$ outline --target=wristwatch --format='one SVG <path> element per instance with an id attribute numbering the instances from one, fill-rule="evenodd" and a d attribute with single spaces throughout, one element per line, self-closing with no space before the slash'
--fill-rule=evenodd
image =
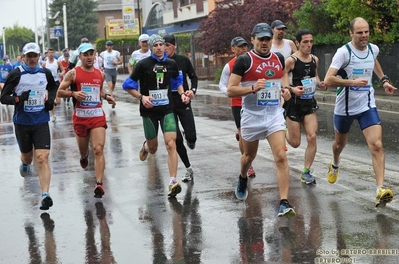
<path id="1" fill-rule="evenodd" d="M 197 88 L 191 88 L 191 90 L 192 90 L 194 94 L 196 94 Z"/>
<path id="2" fill-rule="evenodd" d="M 143 95 L 141 93 L 137 99 L 140 101 L 142 100 Z"/>
<path id="3" fill-rule="evenodd" d="M 381 83 L 389 82 L 390 81 L 388 76 L 386 75 L 385 75 L 380 79 Z"/>

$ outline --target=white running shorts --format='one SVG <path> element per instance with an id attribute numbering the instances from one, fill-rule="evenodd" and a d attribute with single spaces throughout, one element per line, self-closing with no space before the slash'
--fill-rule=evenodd
<path id="1" fill-rule="evenodd" d="M 279 113 L 275 115 L 255 115 L 242 111 L 241 116 L 241 135 L 244 140 L 251 142 L 257 140 L 262 140 L 266 138 L 270 135 L 278 131 L 285 130 L 286 126 L 284 117 L 282 113 Z"/>

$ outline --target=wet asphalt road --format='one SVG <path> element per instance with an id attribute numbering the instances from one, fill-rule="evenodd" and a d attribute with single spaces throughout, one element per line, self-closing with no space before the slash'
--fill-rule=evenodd
<path id="1" fill-rule="evenodd" d="M 114 111 L 106 104 L 104 108 L 109 125 L 105 149 L 106 167 L 104 186 L 106 194 L 102 199 L 93 198 L 94 182 L 93 154 L 89 155 L 89 167 L 85 170 L 81 169 L 71 122 L 72 111 L 62 105 L 57 110 L 58 122 L 50 124 L 53 139 L 51 155 L 52 180 L 50 192 L 55 204 L 46 214 L 39 210 L 40 190 L 36 173 L 24 179 L 18 175 L 19 155 L 9 114 L 3 109 L 0 133 L 1 200 L 3 208 L 0 218 L 0 263 L 297 263 L 325 263 L 329 261 L 353 263 L 398 263 L 399 259 L 399 207 L 396 199 L 384 209 L 374 208 L 374 180 L 368 151 L 361 139 L 360 132 L 353 128 L 354 136 L 342 155 L 340 175 L 336 184 L 330 185 L 325 178 L 331 156 L 332 124 L 332 106 L 320 104 L 320 129 L 316 159 L 313 167 L 318 186 L 301 185 L 299 171 L 302 167 L 305 143 L 298 149 L 289 148 L 287 153 L 291 169 L 290 200 L 298 215 L 292 218 L 277 218 L 278 190 L 275 178 L 275 170 L 267 142 L 262 140 L 254 166 L 258 176 L 250 181 L 250 194 L 246 202 L 240 202 L 235 198 L 234 189 L 238 175 L 240 156 L 234 134 L 235 129 L 227 99 L 220 95 L 218 91 L 200 91 L 194 102 L 198 139 L 195 150 L 187 150 L 195 172 L 195 182 L 182 184 L 183 189 L 176 199 L 167 199 L 168 173 L 165 148 L 161 137 L 158 152 L 142 163 L 138 158 L 138 151 L 144 139 L 142 125 L 138 112 L 138 105 L 130 103 L 131 98 L 122 92 L 115 94 L 119 100 Z M 386 182 L 395 194 L 399 194 L 399 186 L 396 142 L 386 140 L 387 156 Z M 380 113 L 384 121 L 384 131 L 396 130 L 397 113 Z M 178 178 L 185 173 L 184 166 L 179 162 Z"/>

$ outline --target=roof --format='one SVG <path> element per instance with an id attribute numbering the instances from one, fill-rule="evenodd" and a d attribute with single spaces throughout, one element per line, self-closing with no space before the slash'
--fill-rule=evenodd
<path id="1" fill-rule="evenodd" d="M 97 0 L 98 6 L 95 10 L 96 11 L 107 11 L 118 10 L 122 10 L 122 1 L 118 0 Z"/>

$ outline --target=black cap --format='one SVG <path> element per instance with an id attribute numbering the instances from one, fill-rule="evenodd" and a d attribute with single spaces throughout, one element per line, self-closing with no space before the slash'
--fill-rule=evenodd
<path id="1" fill-rule="evenodd" d="M 271 27 L 274 28 L 275 28 L 275 27 L 279 29 L 283 28 L 287 28 L 281 20 L 276 20 L 272 22 Z"/>
<path id="2" fill-rule="evenodd" d="M 239 37 L 234 37 L 236 38 L 232 39 L 231 43 L 231 47 L 236 46 L 240 46 L 246 44 L 244 45 L 248 45 L 247 41 L 243 38 L 238 36 Z"/>
<path id="3" fill-rule="evenodd" d="M 113 42 L 109 40 L 107 41 L 106 42 L 106 46 L 112 46 L 113 44 Z"/>
<path id="4" fill-rule="evenodd" d="M 165 43 L 169 43 L 173 45 L 175 45 L 175 36 L 172 34 L 168 34 L 163 37 L 163 38 L 165 41 Z"/>
<path id="5" fill-rule="evenodd" d="M 90 41 L 85 37 L 81 39 L 81 43 L 87 43 Z"/>
<path id="6" fill-rule="evenodd" d="M 259 38 L 265 37 L 269 37 L 271 38 L 273 37 L 273 33 L 272 29 L 269 24 L 265 23 L 259 23 L 253 28 L 252 33 L 252 35 L 256 35 Z"/>
<path id="7" fill-rule="evenodd" d="M 66 52 L 62 55 L 65 57 L 70 57 L 70 54 L 67 52 Z"/>

